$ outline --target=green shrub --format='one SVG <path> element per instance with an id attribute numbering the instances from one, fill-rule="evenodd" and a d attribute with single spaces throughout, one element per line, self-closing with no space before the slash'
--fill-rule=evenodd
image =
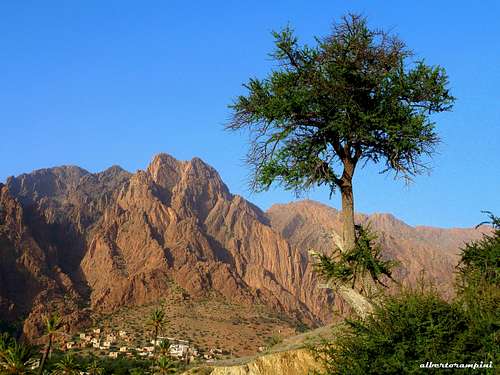
<path id="1" fill-rule="evenodd" d="M 265 341 L 266 345 L 270 348 L 283 342 L 283 338 L 280 335 L 274 334 L 273 335 L 268 337 Z"/>
<path id="2" fill-rule="evenodd" d="M 464 350 L 479 353 L 485 358 L 500 366 L 498 355 L 500 343 L 500 219 L 489 212 L 490 222 L 493 228 L 493 233 L 484 235 L 482 239 L 466 244 L 461 253 L 461 260 L 458 266 L 457 291 L 457 301 L 462 305 L 469 320 L 468 330 L 462 337 L 462 343 Z M 497 353 L 496 359 L 493 353 Z"/>
<path id="3" fill-rule="evenodd" d="M 336 374 L 406 374 L 417 373 L 420 364 L 430 360 L 437 362 L 443 358 L 441 350 L 449 344 L 448 332 L 464 331 L 466 323 L 460 311 L 441 300 L 434 294 L 422 294 L 406 292 L 396 297 L 391 297 L 387 299 L 382 307 L 377 308 L 373 316 L 368 317 L 365 321 L 359 320 L 347 320 L 348 328 L 335 342 L 326 342 L 316 351 L 324 360 L 327 373 Z M 447 357 L 444 362 L 451 361 Z"/>
<path id="4" fill-rule="evenodd" d="M 462 257 L 458 269 L 458 289 L 457 298 L 451 302 L 445 301 L 431 288 L 422 288 L 414 290 L 404 290 L 398 295 L 385 297 L 381 304 L 376 307 L 373 314 L 365 319 L 347 320 L 348 329 L 333 341 L 325 341 L 313 350 L 323 363 L 327 374 L 347 374 L 351 375 L 364 374 L 417 374 L 461 372 L 469 373 L 494 374 L 497 369 L 491 368 L 478 370 L 466 369 L 435 369 L 421 368 L 420 365 L 428 362 L 465 364 L 482 363 L 500 366 L 500 221 L 492 215 L 493 235 L 485 235 L 482 240 L 467 244 L 462 250 Z"/>
<path id="5" fill-rule="evenodd" d="M 334 285 L 345 284 L 352 284 L 353 289 L 356 284 L 356 280 L 360 280 L 368 276 L 376 283 L 385 286 L 381 279 L 384 277 L 392 279 L 391 271 L 398 263 L 391 260 L 384 260 L 382 257 L 382 247 L 376 242 L 377 236 L 370 228 L 356 225 L 356 238 L 355 247 L 350 250 L 341 252 L 338 248 L 333 249 L 332 255 L 328 255 L 314 252 L 310 253 L 316 259 L 315 268 L 316 272 L 324 279 L 330 282 Z"/>

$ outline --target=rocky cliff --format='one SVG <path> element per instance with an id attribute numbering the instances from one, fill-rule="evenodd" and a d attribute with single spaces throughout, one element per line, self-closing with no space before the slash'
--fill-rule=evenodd
<path id="1" fill-rule="evenodd" d="M 198 158 L 187 161 L 179 161 L 165 154 L 155 156 L 147 169 L 131 174 L 116 166 L 95 174 L 73 166 L 44 169 L 10 178 L 0 189 L 0 319 L 10 320 L 26 316 L 25 334 L 35 336 L 40 328 L 40 315 L 49 310 L 58 309 L 74 323 L 84 319 L 88 312 L 110 312 L 127 305 L 140 305 L 169 296 L 169 285 L 175 284 L 194 299 L 207 297 L 215 293 L 229 302 L 249 304 L 263 304 L 290 317 L 313 325 L 329 320 L 334 296 L 330 291 L 320 288 L 306 250 L 310 248 L 326 251 L 332 247 L 328 233 L 338 230 L 339 216 L 335 210 L 310 201 L 273 207 L 267 214 L 241 197 L 231 194 L 216 171 Z M 381 233 L 387 256 L 400 259 L 403 264 L 399 277 L 411 280 L 423 267 L 443 285 L 449 285 L 458 247 L 464 241 L 479 236 L 474 230 L 449 231 L 432 228 L 412 228 L 390 216 L 381 215 L 372 217 L 358 216 L 359 221 L 370 220 Z"/>
<path id="2" fill-rule="evenodd" d="M 383 258 L 397 260 L 400 264 L 395 270 L 395 276 L 398 280 L 406 283 L 413 284 L 421 277 L 432 281 L 439 290 L 446 296 L 450 296 L 453 288 L 454 271 L 459 259 L 460 248 L 468 241 L 479 239 L 488 228 L 482 227 L 478 229 L 470 228 L 455 228 L 447 229 L 417 226 L 413 228 L 390 214 L 376 214 L 370 215 L 356 214 L 356 222 L 367 226 L 378 236 L 378 240 L 383 249 Z M 340 212 L 333 208 L 317 202 L 307 200 L 288 204 L 273 205 L 267 212 L 272 227 L 294 246 L 303 251 L 311 249 L 330 254 L 335 245 L 334 236 L 341 234 L 341 219 Z"/>
<path id="3" fill-rule="evenodd" d="M 264 304 L 293 318 L 314 324 L 328 318 L 332 295 L 319 289 L 306 255 L 293 247 L 268 224 L 268 220 L 262 211 L 241 197 L 232 195 L 215 170 L 199 159 L 183 162 L 164 154 L 156 156 L 146 170 L 131 174 L 116 166 L 96 175 L 72 166 L 40 170 L 8 179 L 2 190 L 6 200 L 2 225 L 24 241 L 6 242 L 1 251 L 8 254 L 9 263 L 2 261 L 1 277 L 13 280 L 2 284 L 2 318 L 6 319 L 40 310 L 43 301 L 52 300 L 52 295 L 69 298 L 98 312 L 109 312 L 125 305 L 141 305 L 169 295 L 169 282 L 173 282 L 194 298 L 207 296 L 216 293 L 231 302 Z M 11 264 L 22 264 L 28 257 L 36 257 L 25 268 L 12 270 Z M 24 285 L 16 280 L 26 278 Z"/>
<path id="4" fill-rule="evenodd" d="M 220 366 L 196 368 L 190 370 L 184 373 L 184 375 L 193 375 L 197 374 L 214 375 L 305 375 L 321 371 L 320 364 L 307 349 L 298 349 L 296 350 L 278 352 L 257 357 L 243 364 L 227 366 Z"/>

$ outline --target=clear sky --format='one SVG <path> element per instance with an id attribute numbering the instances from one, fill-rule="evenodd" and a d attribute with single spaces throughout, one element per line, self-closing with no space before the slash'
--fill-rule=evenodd
<path id="1" fill-rule="evenodd" d="M 443 141 L 431 164 L 435 167 L 431 175 L 418 177 L 413 185 L 407 186 L 369 167 L 357 174 L 355 181 L 356 209 L 362 212 L 389 212 L 409 223 L 448 227 L 474 225 L 486 218 L 480 210 L 491 210 L 500 215 L 500 1 L 339 1 L 124 1 L 23 1 L 7 0 L 0 3 L 0 182 L 7 177 L 40 168 L 68 164 L 78 165 L 96 173 L 116 163 L 131 171 L 145 168 L 155 153 L 166 152 L 180 159 L 200 157 L 217 169 L 233 193 L 241 194 L 264 209 L 274 203 L 294 200 L 294 194 L 277 189 L 255 195 L 248 192 L 246 181 L 249 172 L 243 162 L 247 139 L 243 134 L 223 132 L 230 113 L 227 107 L 235 96 L 244 92 L 241 86 L 250 76 L 264 77 L 272 66 L 267 54 L 272 50 L 271 31 L 290 23 L 305 42 L 330 32 L 332 22 L 347 12 L 364 13 L 371 25 L 395 31 L 427 63 L 444 65 L 450 77 L 452 92 L 458 99 L 453 112 L 437 115 L 438 131 Z M 319 190 L 309 194 L 311 198 L 339 207 L 340 199 L 336 195 L 330 200 L 326 191 Z"/>

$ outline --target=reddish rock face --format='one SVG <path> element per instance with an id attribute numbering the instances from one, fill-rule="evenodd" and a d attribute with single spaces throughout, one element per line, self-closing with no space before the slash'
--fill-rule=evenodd
<path id="1" fill-rule="evenodd" d="M 357 214 L 356 219 L 357 223 L 369 226 L 378 236 L 378 240 L 382 247 L 384 258 L 397 260 L 400 264 L 395 270 L 395 276 L 399 281 L 413 285 L 423 276 L 426 280 L 432 281 L 444 296 L 450 297 L 453 293 L 453 281 L 455 268 L 459 260 L 460 249 L 466 242 L 479 239 L 489 228 L 484 226 L 478 229 L 468 228 L 459 228 L 445 229 L 419 226 L 412 227 L 397 219 L 392 214 L 379 214 L 367 215 Z M 271 224 L 291 245 L 301 249 L 313 249 L 325 253 L 331 252 L 334 242 L 331 233 L 341 233 L 341 219 L 340 212 L 335 209 L 317 202 L 307 200 L 293 203 L 273 206 L 267 212 Z"/>
<path id="2" fill-rule="evenodd" d="M 19 202 L 13 198 L 7 186 L 0 184 L 0 320 L 13 321 L 21 317 L 25 318 L 24 332 L 28 338 L 39 336 L 42 328 L 40 320 L 43 315 L 49 311 L 57 311 L 69 321 L 75 323 L 87 320 L 89 311 L 82 307 L 84 302 L 73 281 L 57 264 L 52 246 L 46 244 L 43 238 L 37 238 L 28 225 L 37 221 L 35 217 L 27 218 L 32 214 L 27 214 Z M 39 230 L 50 230 L 43 222 L 38 222 Z"/>
<path id="3" fill-rule="evenodd" d="M 195 299 L 217 293 L 231 302 L 265 304 L 290 316 L 313 324 L 331 320 L 331 308 L 334 298 L 330 291 L 320 289 L 306 250 L 312 248 L 326 252 L 333 244 L 324 234 L 339 229 L 339 216 L 335 210 L 312 202 L 275 206 L 266 214 L 243 198 L 231 194 L 215 170 L 197 158 L 190 161 L 179 161 L 166 154 L 156 156 L 146 170 L 131 174 L 116 166 L 95 175 L 77 167 L 62 167 L 40 170 L 9 179 L 0 191 L 0 318 L 10 320 L 26 314 L 25 332 L 29 337 L 38 333 L 40 316 L 47 310 L 57 309 L 73 321 L 83 321 L 88 311 L 109 312 L 125 305 L 138 305 L 169 296 L 169 287 L 174 283 Z M 390 216 L 370 217 L 376 229 L 384 231 L 382 239 L 388 255 L 400 259 L 405 266 L 399 271 L 402 279 L 413 280 L 420 269 L 425 268 L 433 278 L 449 286 L 452 268 L 457 260 L 457 249 L 461 242 L 480 236 L 472 230 L 445 230 L 430 228 L 412 228 Z M 364 216 L 359 216 L 360 221 L 369 220 Z"/>

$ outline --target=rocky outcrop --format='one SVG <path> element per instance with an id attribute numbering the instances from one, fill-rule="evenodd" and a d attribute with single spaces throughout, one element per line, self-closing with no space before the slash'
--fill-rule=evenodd
<path id="1" fill-rule="evenodd" d="M 39 282 L 34 290 L 46 289 L 46 283 L 61 284 L 60 294 L 65 296 L 71 291 L 76 299 L 83 301 L 95 312 L 110 312 L 124 305 L 141 305 L 169 295 L 169 285 L 173 282 L 194 298 L 207 296 L 216 293 L 231 302 L 264 304 L 293 318 L 313 324 L 328 318 L 332 294 L 319 289 L 306 255 L 294 248 L 268 225 L 265 213 L 239 196 L 232 195 L 215 170 L 197 158 L 190 161 L 178 161 L 165 153 L 156 156 L 146 170 L 131 174 L 115 166 L 96 175 L 72 166 L 40 170 L 9 179 L 4 189 L 25 214 L 21 221 L 34 237 L 33 243 L 25 247 L 28 254 L 40 254 L 39 267 L 50 267 L 60 273 L 47 273 L 45 284 Z M 19 296 L 18 300 L 10 302 L 23 312 L 38 311 L 35 304 L 21 308 L 20 301 L 33 299 L 14 282 L 5 285 L 10 294 Z M 4 249 L 16 260 L 19 243 L 12 246 L 17 250 Z"/>
<path id="2" fill-rule="evenodd" d="M 230 193 L 217 172 L 198 158 L 181 162 L 166 154 L 156 155 L 146 170 L 131 174 L 116 166 L 95 174 L 73 166 L 44 169 L 10 178 L 1 187 L 0 204 L 0 320 L 28 316 L 24 332 L 32 337 L 40 325 L 39 318 L 46 310 L 57 309 L 72 317 L 71 321 L 81 321 L 87 311 L 111 312 L 125 305 L 139 305 L 169 296 L 170 285 L 176 285 L 194 299 L 207 297 L 215 293 L 232 303 L 263 304 L 292 318 L 314 325 L 331 319 L 331 306 L 335 301 L 331 291 L 319 288 L 319 283 L 306 250 L 312 248 L 328 252 L 332 243 L 328 235 L 340 227 L 339 215 L 335 210 L 310 201 L 273 207 L 267 214 L 241 197 Z M 474 231 L 448 231 L 431 228 L 413 228 L 386 215 L 357 218 L 362 221 L 370 220 L 381 233 L 386 255 L 400 259 L 405 267 L 400 270 L 400 277 L 410 280 L 424 267 L 433 277 L 448 286 L 460 241 L 478 237 Z"/>
<path id="3" fill-rule="evenodd" d="M 320 292 L 313 303 L 303 290 L 315 290 L 315 284 L 303 285 L 309 271 L 306 257 L 292 247 L 266 224 L 264 213 L 238 196 L 232 196 L 215 170 L 197 158 L 187 162 L 180 162 L 163 153 L 154 158 L 147 170 L 137 172 L 117 191 L 114 202 L 105 209 L 101 220 L 88 238 L 86 251 L 81 263 L 81 268 L 91 290 L 91 304 L 94 309 L 108 311 L 127 304 L 141 304 L 154 300 L 167 293 L 167 281 L 172 280 L 194 297 L 205 296 L 215 291 L 231 301 L 249 303 L 264 303 L 309 322 L 318 322 L 321 318 L 311 306 L 321 306 Z M 102 278 L 104 272 L 108 277 Z"/>
<path id="4" fill-rule="evenodd" d="M 34 235 L 27 224 L 28 220 L 25 211 L 19 202 L 13 198 L 8 188 L 0 183 L 0 320 L 13 321 L 21 317 L 25 319 L 24 332 L 27 336 L 34 337 L 39 335 L 42 330 L 41 318 L 50 311 L 57 312 L 69 322 L 77 323 L 86 319 L 87 312 L 83 306 L 84 302 L 81 297 L 71 278 L 58 266 L 52 246 L 44 246 Z M 43 228 L 48 231 L 48 227 Z"/>
<path id="5" fill-rule="evenodd" d="M 216 366 L 209 368 L 196 368 L 184 373 L 186 375 L 202 374 L 211 375 L 306 375 L 322 369 L 319 363 L 308 350 L 304 349 L 294 350 L 269 354 L 258 357 L 244 364 L 229 366 Z"/>

